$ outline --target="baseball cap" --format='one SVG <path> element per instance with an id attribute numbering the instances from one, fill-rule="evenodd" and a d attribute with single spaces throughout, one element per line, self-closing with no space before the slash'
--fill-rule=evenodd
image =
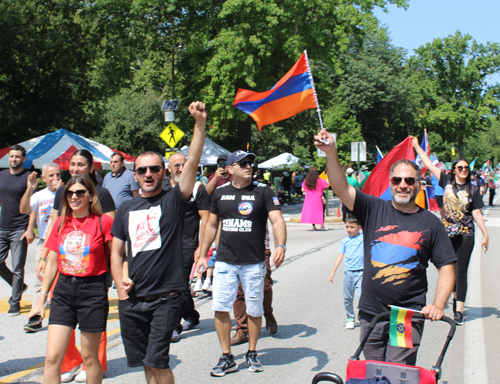
<path id="1" fill-rule="evenodd" d="M 351 174 L 355 172 L 354 171 L 352 168 L 348 168 L 346 171 L 347 174 Z"/>
<path id="2" fill-rule="evenodd" d="M 245 151 L 241 150 L 237 150 L 229 155 L 227 162 L 228 165 L 232 165 L 234 163 L 238 162 L 247 157 L 251 160 L 255 160 L 256 156 L 256 155 L 252 153 L 248 153 Z"/>
<path id="3" fill-rule="evenodd" d="M 226 161 L 228 160 L 228 156 L 226 155 L 220 155 L 217 159 L 217 164 L 220 161 Z"/>

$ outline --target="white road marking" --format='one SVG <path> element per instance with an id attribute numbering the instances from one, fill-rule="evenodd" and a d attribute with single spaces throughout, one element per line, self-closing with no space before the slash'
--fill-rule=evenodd
<path id="1" fill-rule="evenodd" d="M 469 266 L 467 300 L 468 308 L 466 321 L 464 325 L 464 383 L 488 383 L 488 376 L 484 332 L 481 287 L 481 260 L 484 254 L 481 245 L 483 238 L 483 234 L 476 225 L 475 236 L 475 244 L 474 248 Z M 493 225 L 486 223 L 487 227 Z"/>

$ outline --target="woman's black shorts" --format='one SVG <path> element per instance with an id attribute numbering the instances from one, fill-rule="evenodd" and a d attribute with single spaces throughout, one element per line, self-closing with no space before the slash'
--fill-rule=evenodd
<path id="1" fill-rule="evenodd" d="M 79 277 L 67 276 L 60 273 L 55 287 L 50 309 L 49 325 L 62 325 L 74 328 L 79 324 L 79 328 L 82 332 L 97 333 L 106 331 L 106 324 L 109 308 L 106 281 L 106 275 L 83 277 Z"/>

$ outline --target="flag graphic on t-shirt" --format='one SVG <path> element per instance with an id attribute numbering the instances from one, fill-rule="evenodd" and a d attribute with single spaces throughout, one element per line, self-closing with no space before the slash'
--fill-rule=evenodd
<path id="1" fill-rule="evenodd" d="M 395 226 L 381 227 L 377 232 L 381 232 L 381 236 L 373 241 L 371 245 L 371 261 L 373 266 L 380 269 L 373 278 L 375 280 L 382 279 L 381 284 L 390 283 L 394 285 L 403 283 L 409 275 L 411 270 L 417 267 L 419 263 L 417 255 L 421 249 L 424 238 L 422 232 L 411 232 L 407 231 L 393 232 L 399 227 Z"/>

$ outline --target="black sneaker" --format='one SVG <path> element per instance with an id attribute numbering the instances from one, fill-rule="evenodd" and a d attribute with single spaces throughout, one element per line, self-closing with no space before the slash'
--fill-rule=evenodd
<path id="1" fill-rule="evenodd" d="M 199 325 L 199 321 L 193 321 L 185 320 L 182 326 L 182 330 L 185 331 L 191 330 L 195 328 Z"/>
<path id="2" fill-rule="evenodd" d="M 42 323 L 41 316 L 37 316 L 39 315 L 35 316 L 34 316 L 30 319 L 28 324 L 24 326 L 24 330 L 29 333 L 34 333 L 39 331 L 42 330 Z"/>
<path id="3" fill-rule="evenodd" d="M 225 375 L 227 373 L 233 372 L 238 370 L 238 368 L 234 360 L 234 356 L 231 354 L 227 355 L 222 355 L 217 365 L 210 372 L 211 376 L 221 377 Z"/>
<path id="4" fill-rule="evenodd" d="M 8 313 L 7 311 L 7 316 L 11 317 L 20 315 L 20 304 L 18 303 L 16 304 L 11 304 Z"/>
<path id="5" fill-rule="evenodd" d="M 456 325 L 463 325 L 464 323 L 463 313 L 458 311 L 457 311 L 454 316 L 454 320 Z"/>
<path id="6" fill-rule="evenodd" d="M 28 285 L 23 283 L 23 289 L 22 293 L 25 293 L 28 289 Z"/>
<path id="7" fill-rule="evenodd" d="M 257 353 L 255 352 L 247 352 L 246 357 L 246 363 L 249 368 L 249 371 L 254 372 L 260 372 L 264 370 L 263 366 L 258 359 Z"/>

